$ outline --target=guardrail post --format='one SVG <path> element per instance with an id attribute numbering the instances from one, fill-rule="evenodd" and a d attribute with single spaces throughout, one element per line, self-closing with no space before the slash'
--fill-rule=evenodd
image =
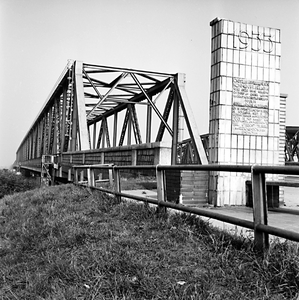
<path id="1" fill-rule="evenodd" d="M 96 186 L 95 185 L 95 182 L 94 169 L 90 168 L 87 169 L 88 185 L 92 187 Z"/>
<path id="2" fill-rule="evenodd" d="M 68 181 L 72 181 L 72 169 L 70 169 L 72 168 L 68 169 Z M 76 182 L 75 181 L 75 183 L 76 183 Z"/>
<path id="3" fill-rule="evenodd" d="M 75 168 L 74 180 L 75 184 L 78 184 L 78 170 L 79 169 Z"/>
<path id="4" fill-rule="evenodd" d="M 111 188 L 113 185 L 113 169 L 108 168 L 110 169 L 108 170 L 109 174 L 109 181 Z"/>
<path id="5" fill-rule="evenodd" d="M 159 167 L 159 165 L 157 165 L 156 167 L 156 171 L 157 189 L 157 197 L 159 202 L 163 202 L 166 200 L 165 197 L 165 174 L 164 170 L 160 170 Z M 166 211 L 167 211 L 165 206 L 162 206 L 158 204 L 158 208 L 157 209 L 158 213 L 166 213 Z"/>
<path id="6" fill-rule="evenodd" d="M 117 166 L 114 166 L 112 167 L 114 179 L 114 191 L 118 193 L 121 193 L 120 176 L 120 170 L 115 167 Z M 115 196 L 118 202 L 121 202 L 121 196 L 116 194 Z"/>
<path id="7" fill-rule="evenodd" d="M 255 170 L 255 166 L 252 166 L 251 172 L 252 180 L 252 185 L 253 207 L 254 231 L 254 241 L 256 250 L 261 251 L 261 252 L 269 247 L 269 237 L 268 233 L 263 232 L 257 227 L 261 224 L 266 225 L 268 224 L 267 209 L 266 184 L 265 177 L 265 173 L 259 172 Z"/>
<path id="8" fill-rule="evenodd" d="M 83 169 L 80 173 L 80 181 L 83 182 L 84 180 L 84 173 Z"/>

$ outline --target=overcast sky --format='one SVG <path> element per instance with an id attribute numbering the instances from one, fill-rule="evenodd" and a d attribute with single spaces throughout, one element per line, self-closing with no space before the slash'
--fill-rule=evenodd
<path id="1" fill-rule="evenodd" d="M 287 125 L 299 125 L 298 114 L 298 77 L 299 62 L 298 58 L 299 48 L 298 30 L 299 26 L 299 0 L 124 0 L 0 0 L 0 157 L 0 168 L 8 167 L 15 161 L 15 153 L 23 138 L 29 129 L 66 64 L 68 59 L 79 60 L 88 63 L 170 73 L 186 73 L 187 77 L 186 88 L 188 96 L 195 114 L 200 133 L 208 133 L 210 76 L 210 21 L 217 17 L 245 23 L 281 29 L 282 39 L 282 58 L 281 93 L 288 93 L 287 108 Z"/>

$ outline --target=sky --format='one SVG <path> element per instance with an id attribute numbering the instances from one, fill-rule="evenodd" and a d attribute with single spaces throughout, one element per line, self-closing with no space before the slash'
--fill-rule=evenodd
<path id="1" fill-rule="evenodd" d="M 281 87 L 281 93 L 288 94 L 287 105 L 287 125 L 299 126 L 297 96 L 299 62 L 298 58 L 299 48 L 298 30 L 299 26 L 299 0 L 143 0 L 0 0 L 0 156 L 0 168 L 8 168 L 15 160 L 16 152 L 22 140 L 32 124 L 69 59 L 81 61 L 94 64 L 169 73 L 186 73 L 186 91 L 197 122 L 197 126 L 201 134 L 208 133 L 210 80 L 211 42 L 210 21 L 217 17 L 250 24 L 281 29 L 282 40 Z"/>

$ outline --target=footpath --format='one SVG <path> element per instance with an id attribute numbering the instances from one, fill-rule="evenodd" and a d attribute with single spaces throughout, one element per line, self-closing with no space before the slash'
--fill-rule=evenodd
<path id="1" fill-rule="evenodd" d="M 268 211 L 268 225 L 277 227 L 279 228 L 296 232 L 299 232 L 299 215 L 278 212 Z M 253 209 L 249 207 L 243 206 L 227 206 L 223 207 L 199 207 L 202 209 L 212 210 L 216 212 L 224 215 L 236 217 L 245 220 L 253 221 Z M 238 234 L 242 235 L 249 236 L 253 235 L 253 231 L 249 229 L 241 227 L 231 224 L 205 217 L 200 217 L 206 220 L 213 226 L 228 231 L 233 234 Z M 281 208 L 289 208 L 294 209 L 299 211 L 299 188 L 285 187 L 285 206 Z M 139 196 L 157 199 L 157 195 L 156 191 L 152 190 L 147 190 L 131 190 L 123 191 L 124 193 Z"/>

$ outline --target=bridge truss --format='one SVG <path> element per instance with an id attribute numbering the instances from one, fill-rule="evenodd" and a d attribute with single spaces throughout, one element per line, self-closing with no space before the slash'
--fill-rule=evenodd
<path id="1" fill-rule="evenodd" d="M 30 162 L 40 162 L 43 155 L 54 155 L 58 157 L 64 153 L 69 153 L 128 146 L 134 144 L 138 145 L 158 142 L 169 141 L 171 145 L 171 164 L 180 164 L 180 146 L 183 139 L 183 129 L 191 141 L 193 149 L 192 162 L 207 164 L 207 157 L 189 103 L 185 89 L 185 75 L 180 73 L 176 74 L 170 74 L 103 66 L 73 61 L 67 65 L 39 114 L 23 140 L 17 151 L 17 163 L 30 166 Z"/>
<path id="2" fill-rule="evenodd" d="M 299 127 L 295 126 L 286 126 L 286 134 L 285 153 L 285 160 L 287 164 L 298 163 L 299 161 Z"/>

